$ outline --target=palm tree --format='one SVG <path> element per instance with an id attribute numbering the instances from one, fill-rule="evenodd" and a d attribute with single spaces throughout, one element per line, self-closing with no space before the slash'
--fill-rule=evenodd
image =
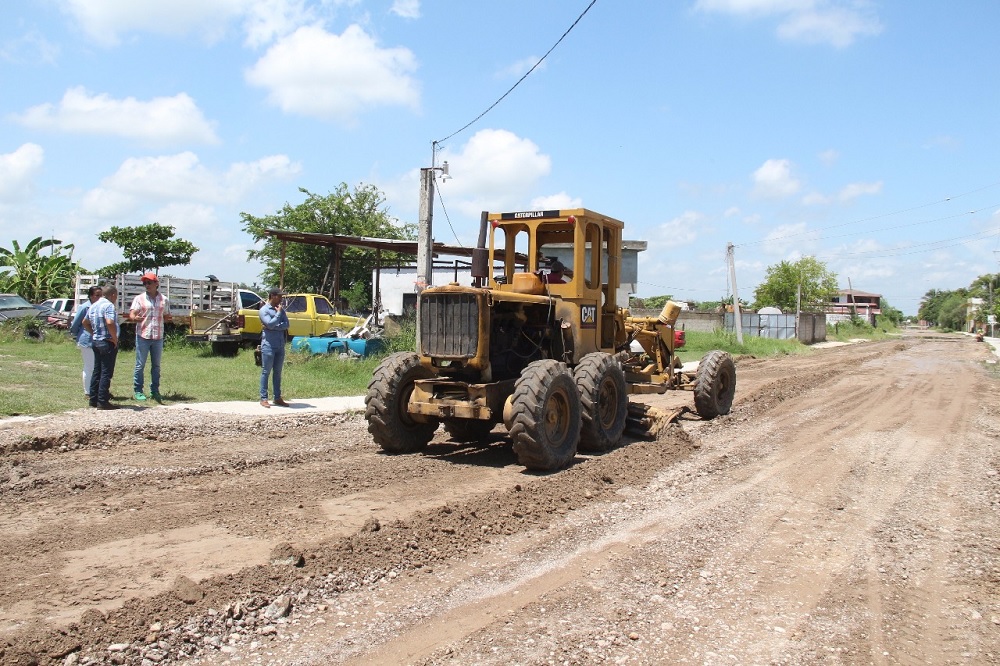
<path id="1" fill-rule="evenodd" d="M 17 293 L 29 301 L 38 302 L 51 297 L 64 297 L 73 293 L 75 286 L 75 276 L 80 270 L 79 264 L 72 259 L 74 244 L 63 245 L 61 240 L 38 237 L 29 242 L 23 249 L 16 240 L 12 241 L 12 249 L 0 248 L 0 291 Z"/>

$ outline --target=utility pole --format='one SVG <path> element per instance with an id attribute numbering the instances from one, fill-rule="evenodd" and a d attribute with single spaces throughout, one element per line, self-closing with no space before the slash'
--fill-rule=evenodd
<path id="1" fill-rule="evenodd" d="M 418 234 L 417 267 L 416 287 L 418 292 L 433 284 L 433 238 L 432 225 L 434 198 L 434 171 L 441 171 L 444 177 L 448 177 L 448 162 L 444 161 L 441 167 L 434 166 L 420 169 L 420 188 Z"/>
<path id="2" fill-rule="evenodd" d="M 727 257 L 733 290 L 733 303 L 734 325 L 737 341 L 741 346 L 743 344 L 742 325 L 742 316 L 740 308 L 736 278 L 734 250 L 734 245 L 730 242 L 727 246 Z"/>

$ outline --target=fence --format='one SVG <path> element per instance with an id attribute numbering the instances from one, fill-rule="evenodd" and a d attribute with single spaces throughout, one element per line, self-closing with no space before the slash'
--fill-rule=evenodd
<path id="1" fill-rule="evenodd" d="M 777 339 L 790 339 L 797 338 L 804 344 L 811 344 L 826 340 L 826 316 L 821 313 L 800 313 L 797 328 L 795 314 L 779 315 L 762 315 L 754 313 L 741 313 L 743 335 Z M 685 310 L 680 313 L 676 326 L 682 330 L 711 333 L 717 330 L 735 331 L 733 313 L 700 312 Z M 657 309 L 632 309 L 632 316 L 656 316 L 661 312 Z"/>

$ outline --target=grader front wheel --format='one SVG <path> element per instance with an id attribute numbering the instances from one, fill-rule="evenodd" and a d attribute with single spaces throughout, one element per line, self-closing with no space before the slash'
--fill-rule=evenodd
<path id="1" fill-rule="evenodd" d="M 531 470 L 552 471 L 566 466 L 575 456 L 580 437 L 581 423 L 580 401 L 576 384 L 568 369 L 564 364 L 554 360 L 542 360 L 529 364 L 516 382 L 511 399 L 511 417 L 508 425 L 515 453 L 520 463 Z"/>
<path id="2" fill-rule="evenodd" d="M 421 365 L 417 354 L 410 352 L 399 352 L 388 357 L 379 365 L 368 388 L 368 393 L 365 399 L 365 416 L 368 422 L 368 429 L 376 443 L 387 453 L 409 453 L 421 450 L 429 443 L 438 425 L 437 420 L 409 413 L 407 408 L 415 380 L 432 378 L 433 372 Z"/>
<path id="3" fill-rule="evenodd" d="M 735 394 L 736 382 L 735 364 L 731 356 L 726 351 L 714 350 L 704 356 L 698 366 L 694 391 L 694 395 L 696 411 L 702 418 L 707 420 L 730 413 Z"/>
<path id="4" fill-rule="evenodd" d="M 610 450 L 619 443 L 625 429 L 628 410 L 628 396 L 625 375 L 617 361 L 607 353 L 595 352 L 583 357 L 573 373 L 580 394 L 582 425 L 579 446 L 580 450 L 592 452 L 604 452 Z"/>

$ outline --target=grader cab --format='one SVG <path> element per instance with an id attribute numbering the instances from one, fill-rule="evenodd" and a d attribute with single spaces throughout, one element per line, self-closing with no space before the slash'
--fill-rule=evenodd
<path id="1" fill-rule="evenodd" d="M 717 350 L 705 355 L 696 374 L 683 372 L 674 350 L 683 343 L 683 332 L 674 328 L 680 308 L 669 302 L 659 317 L 632 317 L 619 302 L 623 222 L 586 209 L 483 213 L 478 244 L 473 256 L 473 285 L 452 284 L 425 289 L 418 297 L 416 352 L 401 352 L 387 357 L 375 372 L 366 397 L 368 428 L 377 444 L 390 453 L 417 452 L 426 446 L 440 424 L 454 440 L 470 442 L 485 439 L 497 424 L 504 422 L 520 463 L 533 470 L 556 470 L 568 464 L 579 451 L 606 452 L 620 443 L 629 418 L 629 393 L 660 393 L 674 389 L 693 389 L 697 414 L 707 419 L 729 412 L 735 392 L 735 367 L 729 354 Z M 565 268 L 561 276 L 551 268 Z"/>

